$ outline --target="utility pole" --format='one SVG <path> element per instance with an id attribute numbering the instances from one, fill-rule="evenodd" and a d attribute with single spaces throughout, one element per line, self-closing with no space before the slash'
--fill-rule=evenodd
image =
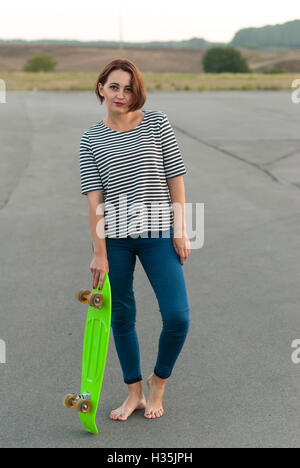
<path id="1" fill-rule="evenodd" d="M 122 13 L 123 0 L 120 0 L 120 5 L 119 22 L 119 36 L 120 40 L 119 47 L 121 49 L 123 49 L 123 11 Z"/>

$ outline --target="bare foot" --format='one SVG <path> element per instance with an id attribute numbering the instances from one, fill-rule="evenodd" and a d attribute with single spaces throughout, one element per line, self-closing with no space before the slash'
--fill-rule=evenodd
<path id="1" fill-rule="evenodd" d="M 136 410 L 145 409 L 146 407 L 146 400 L 144 395 L 130 394 L 126 400 L 124 402 L 121 407 L 118 408 L 114 410 L 110 413 L 110 418 L 114 420 L 126 421 L 129 416 Z"/>
<path id="2" fill-rule="evenodd" d="M 147 380 L 147 385 L 150 391 L 149 398 L 145 411 L 144 416 L 149 419 L 162 417 L 161 416 L 165 413 L 162 405 L 162 401 L 166 383 L 167 379 L 161 379 L 153 373 Z"/>

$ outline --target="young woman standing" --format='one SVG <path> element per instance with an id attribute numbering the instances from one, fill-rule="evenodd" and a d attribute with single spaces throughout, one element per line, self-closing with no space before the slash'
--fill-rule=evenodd
<path id="1" fill-rule="evenodd" d="M 102 105 L 104 100 L 107 108 L 107 117 L 84 132 L 80 144 L 80 170 L 82 194 L 88 196 L 90 225 L 93 242 L 93 257 L 90 267 L 93 277 L 93 288 L 101 288 L 105 274 L 109 273 L 112 295 L 112 327 L 115 345 L 123 374 L 124 382 L 128 385 L 129 395 L 122 405 L 111 412 L 110 419 L 125 421 L 135 410 L 144 409 L 145 418 L 159 418 L 164 414 L 163 401 L 165 386 L 184 344 L 190 324 L 188 299 L 183 270 L 184 262 L 190 253 L 190 243 L 185 226 L 185 189 L 182 175 L 186 172 L 173 130 L 166 114 L 158 110 L 141 110 L 146 100 L 146 95 L 142 75 L 134 64 L 126 59 L 118 59 L 108 64 L 101 72 L 95 86 L 95 92 Z M 149 397 L 147 402 L 143 390 L 138 337 L 135 329 L 136 309 L 133 287 L 133 276 L 136 260 L 138 256 L 157 297 L 163 325 L 159 340 L 158 354 L 154 371 L 147 381 Z M 153 328 L 153 338 L 157 334 Z"/>

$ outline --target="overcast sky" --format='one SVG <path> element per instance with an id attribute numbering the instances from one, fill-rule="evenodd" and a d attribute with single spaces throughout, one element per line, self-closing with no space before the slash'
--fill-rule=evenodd
<path id="1" fill-rule="evenodd" d="M 37 0 L 2 1 L 0 12 L 1 18 L 0 39 L 68 39 L 91 40 L 120 40 L 120 8 L 123 13 L 122 28 L 124 41 L 178 40 L 200 37 L 210 41 L 229 42 L 240 28 L 281 23 L 300 18 L 300 0 L 288 0 L 275 2 L 268 0 L 253 0 L 246 2 L 239 0 L 205 0 L 109 0 L 105 2 L 98 0 L 71 1 L 67 0 L 52 0 L 48 2 Z"/>

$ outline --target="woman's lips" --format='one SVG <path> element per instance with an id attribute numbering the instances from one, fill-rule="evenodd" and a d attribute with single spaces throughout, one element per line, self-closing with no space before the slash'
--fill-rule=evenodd
<path id="1" fill-rule="evenodd" d="M 121 103 L 114 103 L 118 106 L 123 106 L 125 104 Z"/>

